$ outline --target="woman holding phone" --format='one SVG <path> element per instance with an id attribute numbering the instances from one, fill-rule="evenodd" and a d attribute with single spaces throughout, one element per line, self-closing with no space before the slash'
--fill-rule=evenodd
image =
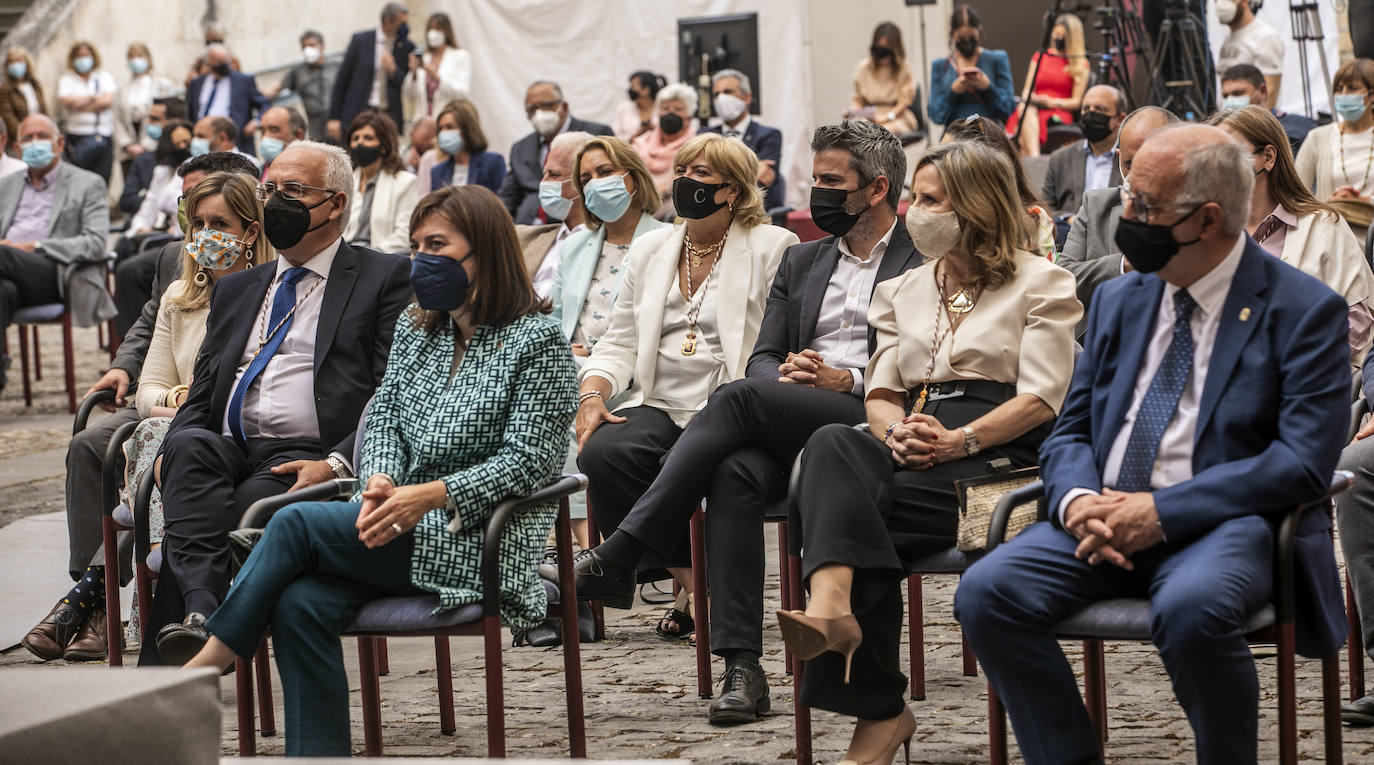
<path id="1" fill-rule="evenodd" d="M 959 5 L 953 12 L 950 27 L 951 52 L 949 56 L 933 62 L 931 72 L 931 90 L 929 111 L 932 121 L 945 125 L 972 115 L 984 116 L 1004 124 L 1017 106 L 1008 57 L 1005 51 L 982 48 L 982 26 L 977 11 L 967 5 Z"/>

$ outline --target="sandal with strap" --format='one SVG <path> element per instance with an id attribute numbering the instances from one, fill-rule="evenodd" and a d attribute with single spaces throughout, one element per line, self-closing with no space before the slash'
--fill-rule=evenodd
<path id="1" fill-rule="evenodd" d="M 673 641 L 680 641 L 688 638 L 695 630 L 695 623 L 690 615 L 674 607 L 668 609 L 655 627 L 655 634 L 664 640 Z M 671 625 L 671 629 L 665 629 L 665 625 Z"/>

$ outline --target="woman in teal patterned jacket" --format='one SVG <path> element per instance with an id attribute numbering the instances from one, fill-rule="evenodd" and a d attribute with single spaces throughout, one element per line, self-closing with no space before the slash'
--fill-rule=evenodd
<path id="1" fill-rule="evenodd" d="M 412 284 L 418 301 L 398 321 L 387 370 L 368 415 L 359 475 L 367 477 L 366 488 L 353 502 L 298 503 L 277 513 L 240 572 L 225 602 L 205 625 L 212 638 L 188 666 L 228 667 L 235 656 L 250 658 L 270 624 L 286 702 L 286 754 L 303 756 L 347 756 L 350 752 L 347 682 L 339 636 L 365 602 L 382 596 L 437 593 L 440 611 L 481 600 L 479 563 L 485 526 L 497 504 L 506 497 L 530 493 L 552 480 L 563 463 L 567 434 L 576 406 L 575 369 L 566 339 L 529 283 L 511 219 L 496 196 L 482 186 L 448 187 L 421 200 L 412 216 Z M 535 571 L 556 512 L 552 505 L 522 512 L 506 530 L 500 552 L 502 618 L 513 629 L 526 629 L 543 619 L 547 602 Z"/>

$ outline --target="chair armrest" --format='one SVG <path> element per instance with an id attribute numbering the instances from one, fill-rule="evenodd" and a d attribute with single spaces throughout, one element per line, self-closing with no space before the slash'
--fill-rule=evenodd
<path id="1" fill-rule="evenodd" d="M 481 564 L 481 575 L 483 591 L 483 617 L 500 616 L 500 570 L 499 552 L 501 537 L 510 520 L 516 513 L 529 507 L 555 501 L 586 489 L 588 481 L 584 474 L 565 474 L 540 489 L 523 497 L 512 497 L 502 501 L 495 509 L 485 531 Z"/>
<path id="2" fill-rule="evenodd" d="M 115 430 L 108 444 L 102 466 L 102 514 L 108 517 L 119 503 L 118 489 L 120 475 L 125 467 L 125 457 L 122 449 L 123 443 L 131 437 L 139 422 L 126 423 Z"/>
<path id="3" fill-rule="evenodd" d="M 267 497 L 254 502 L 245 512 L 238 525 L 238 529 L 264 528 L 274 513 L 290 504 L 301 502 L 342 500 L 351 497 L 357 490 L 359 481 L 355 478 L 333 479 L 298 490 Z"/>
<path id="4" fill-rule="evenodd" d="M 1031 500 L 1037 500 L 1037 520 L 1043 521 L 1048 519 L 1048 510 L 1045 498 L 1045 485 L 1040 479 L 1006 493 L 999 499 L 991 517 L 988 532 L 986 551 L 989 553 L 1005 540 L 1007 528 L 1013 509 Z"/>
<path id="5" fill-rule="evenodd" d="M 72 435 L 74 436 L 84 430 L 87 426 L 89 417 L 95 407 L 102 403 L 113 402 L 116 397 L 115 391 L 108 389 L 101 389 L 90 394 L 83 399 L 77 411 L 73 424 Z"/>
<path id="6" fill-rule="evenodd" d="M 1290 623 L 1295 620 L 1296 586 L 1296 537 L 1301 518 L 1306 512 L 1319 509 L 1329 513 L 1334 496 L 1346 490 L 1354 483 L 1355 478 L 1352 472 L 1339 470 L 1332 475 L 1327 492 L 1319 498 L 1304 504 L 1285 514 L 1280 523 L 1276 541 L 1276 587 L 1275 602 L 1278 623 Z"/>

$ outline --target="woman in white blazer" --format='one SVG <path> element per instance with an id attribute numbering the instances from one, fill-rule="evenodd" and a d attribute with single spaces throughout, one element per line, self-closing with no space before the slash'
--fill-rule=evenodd
<path id="1" fill-rule="evenodd" d="M 743 143 L 710 133 L 693 137 L 675 154 L 672 194 L 679 221 L 674 227 L 645 233 L 632 243 L 607 331 L 595 345 L 582 369 L 576 429 L 580 451 L 577 464 L 589 479 L 588 501 L 604 536 L 615 530 L 657 475 L 661 459 L 718 385 L 744 377 L 775 271 L 786 248 L 799 242 L 792 232 L 770 225 L 756 182 L 758 159 Z M 645 558 L 645 568 L 673 567 L 674 576 L 689 589 L 687 535 L 683 528 L 683 543 L 669 560 Z M 657 630 L 665 639 L 684 637 L 691 629 L 690 619 L 670 613 Z M 630 603 L 606 603 L 626 609 Z M 614 414 L 606 405 L 615 399 Z"/>
<path id="2" fill-rule="evenodd" d="M 350 208 L 350 217 L 343 236 L 349 244 L 388 253 L 410 252 L 409 221 L 416 204 L 416 176 L 404 169 L 398 147 L 399 139 L 396 127 L 388 115 L 371 109 L 358 114 L 349 127 L 345 140 L 354 166 L 355 195 Z"/>
<path id="3" fill-rule="evenodd" d="M 438 116 L 451 101 L 467 98 L 470 91 L 472 66 L 470 53 L 458 47 L 449 16 L 444 13 L 434 13 L 427 20 L 425 39 L 426 50 L 421 55 L 411 54 L 408 73 L 402 84 L 402 95 L 408 120 L 407 131 L 413 122 L 423 116 Z"/>
<path id="4" fill-rule="evenodd" d="M 1296 170 L 1290 147 L 1280 122 L 1267 110 L 1253 105 L 1217 113 L 1208 122 L 1229 133 L 1252 154 L 1256 174 L 1247 231 L 1265 250 L 1325 284 L 1345 298 L 1349 309 L 1349 341 L 1352 369 L 1359 368 L 1369 347 L 1372 319 L 1369 303 L 1374 291 L 1374 276 L 1357 237 L 1335 211 L 1312 195 Z"/>

